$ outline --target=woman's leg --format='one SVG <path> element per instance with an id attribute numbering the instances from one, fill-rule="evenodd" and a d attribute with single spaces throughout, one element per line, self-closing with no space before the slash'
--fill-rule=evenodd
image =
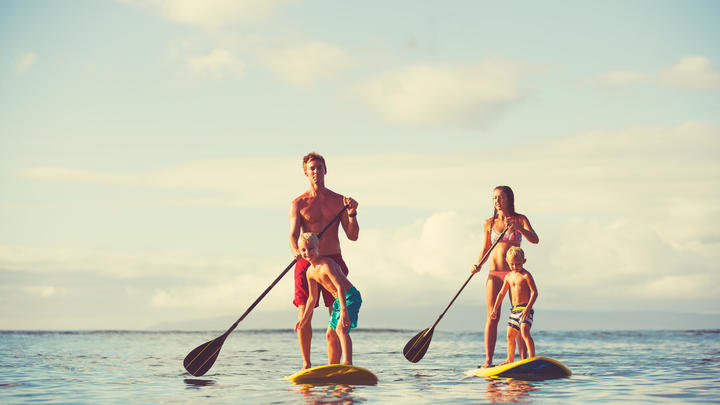
<path id="1" fill-rule="evenodd" d="M 490 276 L 487 281 L 486 288 L 487 310 L 484 341 L 485 339 L 485 344 L 486 362 L 480 367 L 491 367 L 497 336 L 497 328 L 500 316 L 495 319 L 491 319 L 491 314 L 494 303 L 494 301 L 502 286 L 502 280 L 497 277 Z"/>

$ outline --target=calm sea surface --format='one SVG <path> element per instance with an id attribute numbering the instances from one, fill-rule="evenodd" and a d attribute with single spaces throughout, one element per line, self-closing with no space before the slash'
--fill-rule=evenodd
<path id="1" fill-rule="evenodd" d="M 482 334 L 437 331 L 423 360 L 416 364 L 408 363 L 401 354 L 406 342 L 419 331 L 359 330 L 353 332 L 355 364 L 373 370 L 381 380 L 377 386 L 295 386 L 282 378 L 299 370 L 300 362 L 295 335 L 290 331 L 235 331 L 227 340 L 217 361 L 208 374 L 202 377 L 192 377 L 182 368 L 182 360 L 191 349 L 218 336 L 221 332 L 0 332 L 0 403 L 260 403 L 264 404 L 327 403 L 437 404 L 510 402 L 531 403 L 720 403 L 720 331 L 591 331 L 573 332 L 539 331 L 534 334 L 538 354 L 560 360 L 574 372 L 569 379 L 526 382 L 467 377 L 463 373 L 483 362 Z M 325 363 L 324 332 L 318 331 L 314 335 L 313 359 L 315 366 Z M 506 343 L 500 338 L 496 354 L 497 362 L 502 361 Z"/>

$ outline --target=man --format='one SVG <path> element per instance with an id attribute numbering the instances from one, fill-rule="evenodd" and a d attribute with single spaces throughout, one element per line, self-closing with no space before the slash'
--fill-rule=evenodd
<path id="1" fill-rule="evenodd" d="M 298 246 L 298 238 L 302 232 L 319 233 L 335 216 L 343 206 L 348 206 L 339 219 L 347 238 L 353 241 L 357 240 L 359 232 L 359 225 L 357 221 L 357 202 L 349 197 L 345 197 L 326 188 L 324 180 L 327 169 L 324 158 L 318 154 L 313 152 L 303 157 L 303 169 L 311 187 L 307 191 L 292 201 L 290 213 L 290 248 L 297 261 L 295 269 L 295 296 L 293 302 L 298 308 L 298 321 L 302 319 L 309 294 L 306 273 L 310 263 L 302 258 Z M 319 254 L 330 258 L 338 264 L 346 276 L 349 271 L 342 257 L 338 233 L 339 225 L 335 221 L 320 238 Z M 303 368 L 311 368 L 310 353 L 312 334 L 311 322 L 307 321 L 297 331 L 299 344 L 303 361 Z M 342 353 L 336 333 L 329 327 L 325 335 L 328 345 L 328 364 L 338 364 Z M 321 290 L 325 304 L 330 313 L 335 298 L 326 289 Z"/>

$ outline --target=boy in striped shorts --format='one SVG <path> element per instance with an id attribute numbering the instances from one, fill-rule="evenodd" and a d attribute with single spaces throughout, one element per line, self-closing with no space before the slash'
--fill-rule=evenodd
<path id="1" fill-rule="evenodd" d="M 527 354 L 530 358 L 535 356 L 534 342 L 530 333 L 534 312 L 532 307 L 538 296 L 538 291 L 532 276 L 523 266 L 526 261 L 523 250 L 514 246 L 507 251 L 506 258 L 511 271 L 504 277 L 504 281 L 495 301 L 491 315 L 492 319 L 496 319 L 503 299 L 509 289 L 511 293 L 512 309 L 508 324 L 508 356 L 506 361 L 500 365 L 514 362 L 516 338 L 519 332 L 527 349 Z"/>

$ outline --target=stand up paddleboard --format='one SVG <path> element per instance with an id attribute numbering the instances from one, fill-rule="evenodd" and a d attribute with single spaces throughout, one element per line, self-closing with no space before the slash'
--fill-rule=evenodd
<path id="1" fill-rule="evenodd" d="M 537 380 L 569 377 L 572 373 L 567 367 L 558 361 L 547 357 L 533 357 L 504 365 L 487 368 L 481 368 L 474 370 L 469 370 L 466 374 L 483 377 L 504 378 L 509 378 L 527 380 Z"/>
<path id="2" fill-rule="evenodd" d="M 286 377 L 286 379 L 296 384 L 337 384 L 360 385 L 375 385 L 378 381 L 377 376 L 369 370 L 364 368 L 351 365 L 337 364 L 319 366 L 304 370 L 290 376 Z"/>

